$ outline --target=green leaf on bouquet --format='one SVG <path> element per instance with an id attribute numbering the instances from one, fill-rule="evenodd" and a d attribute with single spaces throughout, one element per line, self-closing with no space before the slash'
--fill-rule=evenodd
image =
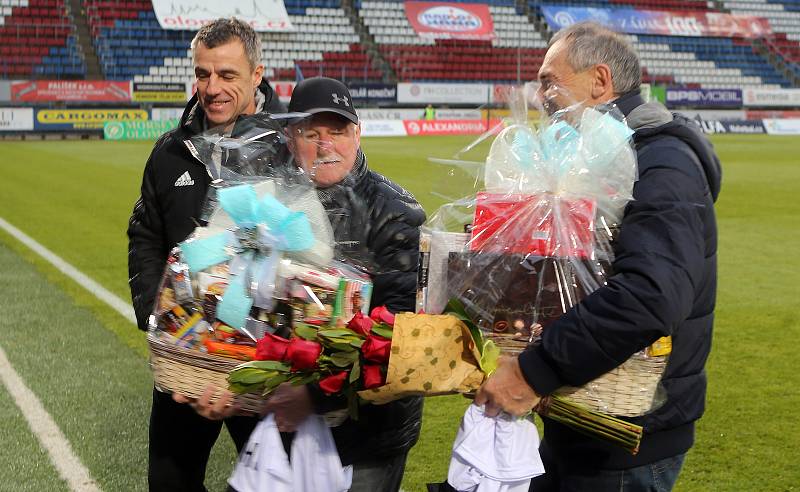
<path id="1" fill-rule="evenodd" d="M 279 374 L 267 380 L 264 384 L 263 396 L 266 396 L 273 392 L 279 385 L 287 381 L 289 374 Z"/>
<path id="2" fill-rule="evenodd" d="M 350 342 L 350 345 L 355 348 L 360 349 L 363 344 L 365 341 L 364 339 L 360 339 L 358 340 L 357 340 Z"/>
<path id="3" fill-rule="evenodd" d="M 373 333 L 387 339 L 392 339 L 393 332 L 391 328 L 387 325 L 382 323 L 383 324 L 377 324 L 372 327 L 372 333 Z"/>
<path id="4" fill-rule="evenodd" d="M 299 323 L 294 329 L 295 334 L 299 337 L 306 340 L 311 341 L 315 341 L 317 337 L 318 330 L 310 325 Z"/>
<path id="5" fill-rule="evenodd" d="M 340 368 L 347 368 L 353 365 L 358 359 L 359 355 L 357 351 L 350 352 L 340 352 L 335 353 L 329 357 L 330 362 L 336 366 Z"/>
<path id="6" fill-rule="evenodd" d="M 262 383 L 267 378 L 265 371 L 256 368 L 248 367 L 234 369 L 228 376 L 228 381 L 232 383 L 249 384 L 253 384 Z"/>
<path id="7" fill-rule="evenodd" d="M 351 330 L 347 329 L 320 329 L 318 332 L 320 336 L 328 338 L 346 338 L 350 339 L 355 338 L 359 338 L 357 334 Z"/>
<path id="8" fill-rule="evenodd" d="M 482 352 L 484 345 L 483 339 L 480 328 L 474 323 L 468 315 L 462 302 L 456 298 L 451 298 L 445 308 L 443 312 L 454 316 L 464 323 L 468 327 L 476 346 Z"/>
<path id="9" fill-rule="evenodd" d="M 288 372 L 290 369 L 290 364 L 280 361 L 262 360 L 264 361 L 258 360 L 260 361 L 250 361 L 246 363 L 241 364 L 233 369 L 232 373 L 238 370 L 246 368 L 252 368 L 264 370 L 268 370 L 284 372 Z"/>
<path id="10" fill-rule="evenodd" d="M 324 345 L 338 352 L 348 352 L 357 353 L 358 349 L 352 345 L 348 341 L 347 343 L 343 342 L 337 342 L 335 343 L 329 343 Z"/>
<path id="11" fill-rule="evenodd" d="M 329 337 L 320 335 L 319 340 L 324 343 L 343 343 L 348 344 L 352 341 L 358 340 L 354 337 Z"/>
<path id="12" fill-rule="evenodd" d="M 488 376 L 492 374 L 496 370 L 500 353 L 500 348 L 491 340 L 487 340 L 483 346 L 481 352 L 480 367 L 483 372 Z"/>
<path id="13" fill-rule="evenodd" d="M 294 378 L 290 381 L 292 385 L 297 386 L 305 385 L 314 382 L 318 380 L 320 376 L 320 372 L 314 372 L 306 374 L 300 375 L 300 377 Z"/>
<path id="14" fill-rule="evenodd" d="M 349 377 L 349 383 L 355 383 L 360 377 L 361 370 L 360 369 L 360 361 L 358 357 L 356 357 L 351 370 Z"/>
<path id="15" fill-rule="evenodd" d="M 277 371 L 267 371 L 251 368 L 240 371 L 245 374 L 241 374 L 237 381 L 242 384 L 263 384 L 267 380 L 277 374 Z"/>
<path id="16" fill-rule="evenodd" d="M 239 383 L 230 383 L 228 387 L 229 391 L 230 391 L 236 394 L 242 394 L 250 392 L 254 392 L 260 390 L 262 385 L 258 384 L 247 385 Z"/>

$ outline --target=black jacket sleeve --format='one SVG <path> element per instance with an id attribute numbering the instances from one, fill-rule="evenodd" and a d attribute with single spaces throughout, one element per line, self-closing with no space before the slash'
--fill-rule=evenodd
<path id="1" fill-rule="evenodd" d="M 145 167 L 141 188 L 141 194 L 134 207 L 128 226 L 129 249 L 128 254 L 129 280 L 133 304 L 139 329 L 146 330 L 149 316 L 152 311 L 157 290 L 168 253 L 167 242 L 156 193 L 155 182 L 154 155 L 163 143 L 163 139 L 157 143 Z"/>
<path id="2" fill-rule="evenodd" d="M 582 385 L 613 369 L 660 337 L 670 335 L 677 325 L 690 316 L 695 298 L 695 286 L 701 285 L 705 250 L 703 212 L 707 190 L 697 164 L 690 159 L 691 151 L 662 149 L 639 156 L 640 179 L 634 186 L 634 201 L 628 203 L 615 249 L 614 273 L 605 286 L 598 289 L 547 328 L 540 344 L 530 347 L 520 355 L 520 365 L 526 380 L 538 394 L 545 395 L 564 385 Z"/>

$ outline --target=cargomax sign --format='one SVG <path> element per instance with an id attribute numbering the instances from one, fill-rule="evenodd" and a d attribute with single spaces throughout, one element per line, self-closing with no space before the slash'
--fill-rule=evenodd
<path id="1" fill-rule="evenodd" d="M 35 129 L 48 131 L 57 130 L 101 130 L 107 121 L 148 121 L 148 111 L 140 109 L 112 109 L 97 108 L 93 109 L 37 109 L 34 125 Z"/>

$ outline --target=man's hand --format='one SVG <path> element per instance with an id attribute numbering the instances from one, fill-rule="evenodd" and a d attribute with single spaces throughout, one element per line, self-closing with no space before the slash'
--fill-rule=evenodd
<path id="1" fill-rule="evenodd" d="M 514 416 L 521 416 L 530 412 L 538 403 L 540 398 L 527 383 L 522 374 L 517 357 L 504 356 L 499 359 L 497 368 L 478 391 L 475 400 L 475 404 L 485 405 L 485 415 L 492 417 L 498 415 L 500 411 L 504 411 Z"/>
<path id="2" fill-rule="evenodd" d="M 238 405 L 233 400 L 234 394 L 226 390 L 222 390 L 212 385 L 208 385 L 200 398 L 194 399 L 178 393 L 172 393 L 173 400 L 179 403 L 189 404 L 199 415 L 211 420 L 221 420 L 238 413 L 239 409 Z M 211 402 L 212 396 L 222 392 L 213 404 Z"/>
<path id="3" fill-rule="evenodd" d="M 282 383 L 268 399 L 264 408 L 264 415 L 271 413 L 274 414 L 276 424 L 280 432 L 295 432 L 297 428 L 307 417 L 313 413 L 313 408 L 310 396 L 307 389 L 304 385 L 296 386 L 286 383 Z"/>

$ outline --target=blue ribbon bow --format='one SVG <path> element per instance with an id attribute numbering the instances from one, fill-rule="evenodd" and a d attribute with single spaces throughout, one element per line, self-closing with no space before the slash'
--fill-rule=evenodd
<path id="1" fill-rule="evenodd" d="M 292 211 L 271 195 L 266 194 L 260 200 L 253 185 L 246 184 L 220 189 L 217 194 L 220 205 L 238 227 L 234 230 L 223 232 L 206 238 L 190 239 L 179 244 L 182 256 L 192 272 L 197 272 L 226 261 L 230 260 L 229 268 L 230 274 L 228 286 L 216 310 L 217 318 L 235 328 L 242 329 L 253 305 L 267 309 L 271 309 L 278 264 L 282 251 L 298 252 L 310 249 L 315 241 L 309 220 L 303 212 Z"/>

